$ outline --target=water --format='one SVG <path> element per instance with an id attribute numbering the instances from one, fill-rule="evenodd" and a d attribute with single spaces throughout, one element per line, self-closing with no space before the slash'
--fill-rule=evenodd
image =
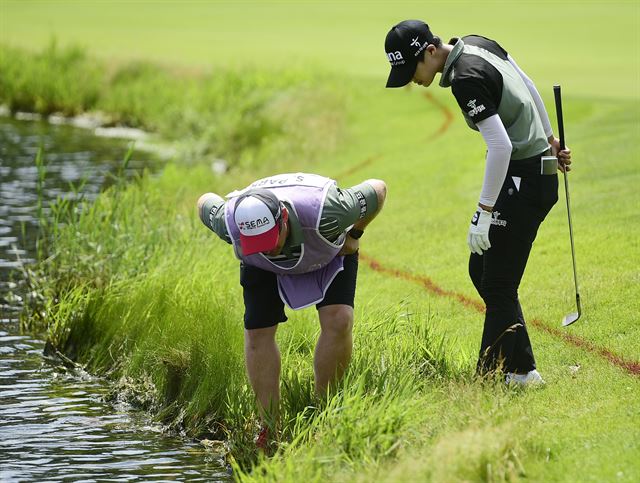
<path id="1" fill-rule="evenodd" d="M 86 179 L 82 192 L 85 198 L 92 199 L 109 183 L 108 173 L 117 169 L 127 150 L 126 142 L 97 138 L 89 132 L 65 126 L 53 126 L 36 122 L 21 122 L 0 118 L 0 482 L 36 481 L 117 481 L 144 480 L 195 481 L 226 481 L 230 478 L 219 455 L 206 451 L 203 446 L 182 438 L 168 436 L 144 414 L 122 404 L 116 406 L 104 401 L 109 388 L 105 382 L 76 369 L 69 369 L 43 356 L 44 343 L 43 336 L 21 333 L 18 318 L 25 292 L 16 268 L 34 262 L 37 196 L 36 192 L 37 174 L 34 159 L 41 142 L 45 148 L 48 167 L 43 196 L 49 201 L 61 196 L 75 196 L 68 185 Z M 143 155 L 134 155 L 129 167 L 129 175 L 144 167 Z"/>

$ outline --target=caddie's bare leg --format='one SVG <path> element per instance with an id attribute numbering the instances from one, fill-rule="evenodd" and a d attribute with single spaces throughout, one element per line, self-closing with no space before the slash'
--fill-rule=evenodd
<path id="1" fill-rule="evenodd" d="M 340 305 L 336 304 L 322 307 L 318 309 L 321 331 L 315 350 L 314 367 L 316 392 L 320 395 L 324 394 L 332 383 L 336 382 L 341 378 L 351 359 L 352 347 L 353 308 L 347 305 Z"/>
<path id="2" fill-rule="evenodd" d="M 245 357 L 248 376 L 258 402 L 261 417 L 266 424 L 274 424 L 277 420 L 279 397 L 279 383 L 281 363 L 279 350 L 276 343 L 275 337 L 277 325 L 271 327 L 259 329 L 245 330 Z"/>

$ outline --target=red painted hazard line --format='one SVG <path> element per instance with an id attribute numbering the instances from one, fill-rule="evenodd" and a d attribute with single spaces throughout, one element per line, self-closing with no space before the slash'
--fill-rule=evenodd
<path id="1" fill-rule="evenodd" d="M 438 296 L 453 298 L 462 304 L 480 313 L 485 313 L 484 304 L 478 300 L 470 298 L 464 294 L 444 289 L 436 284 L 433 280 L 426 276 L 414 274 L 384 266 L 380 262 L 360 251 L 359 258 L 375 271 L 420 285 L 426 290 Z M 635 376 L 640 376 L 640 362 L 627 361 L 620 356 L 605 348 L 599 347 L 588 341 L 572 334 L 549 326 L 538 319 L 532 319 L 529 323 L 533 326 L 547 333 L 563 340 L 577 347 L 598 355 Z"/>
<path id="2" fill-rule="evenodd" d="M 433 134 L 430 138 L 431 139 L 441 136 L 448 130 L 454 118 L 452 111 L 444 104 L 438 100 L 429 92 L 425 92 L 424 97 L 441 110 L 444 116 L 444 120 L 440 127 Z M 349 168 L 340 174 L 333 177 L 335 179 L 341 179 L 358 171 L 368 166 L 381 157 L 381 155 L 377 154 L 369 157 L 363 161 Z"/>
<path id="3" fill-rule="evenodd" d="M 333 178 L 340 179 L 354 173 L 367 166 L 368 166 L 376 160 L 380 158 L 380 155 L 374 155 L 355 165 L 346 170 Z"/>
<path id="4" fill-rule="evenodd" d="M 622 357 L 603 347 L 599 347 L 591 342 L 569 333 L 547 325 L 538 319 L 534 319 L 530 321 L 532 325 L 552 335 L 562 339 L 575 346 L 596 354 L 602 357 L 617 366 L 627 371 L 633 375 L 640 376 L 640 362 L 634 362 L 623 359 Z"/>
<path id="5" fill-rule="evenodd" d="M 440 109 L 444 115 L 444 121 L 441 125 L 439 129 L 430 137 L 433 138 L 443 135 L 449 128 L 454 118 L 452 111 L 445 105 L 435 98 L 429 91 L 424 93 L 424 97 L 430 102 Z"/>

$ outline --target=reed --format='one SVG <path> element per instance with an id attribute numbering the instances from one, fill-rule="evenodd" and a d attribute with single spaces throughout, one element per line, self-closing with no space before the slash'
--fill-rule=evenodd
<path id="1" fill-rule="evenodd" d="M 180 207 L 187 187 L 199 184 L 198 174 L 171 166 L 156 181 L 144 176 L 127 185 L 115 184 L 92 204 L 71 212 L 56 232 L 56 242 L 41 266 L 48 278 L 43 282 L 51 296 L 46 309 L 50 343 L 67 356 L 84 364 L 87 369 L 121 382 L 114 391 L 128 391 L 167 425 L 187 431 L 193 436 L 226 439 L 231 446 L 230 456 L 241 469 L 257 460 L 252 441 L 257 422 L 252 396 L 246 382 L 242 357 L 242 305 L 237 279 L 238 266 L 222 244 L 209 243 L 208 233 L 191 217 L 192 207 Z M 331 430 L 322 437 L 341 442 L 347 460 L 392 456 L 400 446 L 394 433 L 411 422 L 412 416 L 407 410 L 425 382 L 458 378 L 466 371 L 465 362 L 447 356 L 445 339 L 430 332 L 430 316 L 419 317 L 389 310 L 367 315 L 366 320 L 355 332 L 356 340 L 366 338 L 366 344 L 357 342 L 354 360 L 337 393 L 321 401 L 314 395 L 311 363 L 317 330 L 309 311 L 281 328 L 279 336 L 284 363 L 282 387 L 282 440 L 289 449 L 311 443 L 317 432 Z M 359 429 L 355 434 L 349 425 L 335 424 L 335 414 L 352 418 Z M 149 392 L 144 398 L 130 381 L 144 381 Z M 170 180 L 176 188 L 168 194 L 161 186 Z M 362 448 L 357 442 L 362 436 L 370 442 Z M 365 413 L 373 424 L 358 421 Z"/>
<path id="2" fill-rule="evenodd" d="M 218 68 L 187 75 L 179 70 L 139 61 L 111 65 L 87 55 L 85 49 L 73 46 L 59 47 L 54 38 L 42 51 L 34 53 L 0 44 L 0 104 L 5 103 L 12 113 L 23 111 L 39 113 L 45 117 L 55 114 L 71 116 L 98 111 L 104 125 L 134 127 L 148 131 L 165 142 L 171 141 L 177 149 L 176 159 L 183 163 L 194 164 L 221 159 L 231 168 L 255 169 L 269 160 L 279 159 L 282 164 L 303 158 L 313 162 L 321 153 L 334 150 L 340 139 L 344 99 L 337 81 L 321 71 L 313 70 L 226 69 Z"/>

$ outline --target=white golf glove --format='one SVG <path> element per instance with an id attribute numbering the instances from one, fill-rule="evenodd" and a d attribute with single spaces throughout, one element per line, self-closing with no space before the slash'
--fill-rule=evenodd
<path id="1" fill-rule="evenodd" d="M 492 213 L 484 210 L 479 207 L 472 218 L 468 234 L 468 244 L 471 252 L 482 255 L 484 251 L 488 250 L 491 246 L 489 239 L 489 230 L 491 225 Z"/>

